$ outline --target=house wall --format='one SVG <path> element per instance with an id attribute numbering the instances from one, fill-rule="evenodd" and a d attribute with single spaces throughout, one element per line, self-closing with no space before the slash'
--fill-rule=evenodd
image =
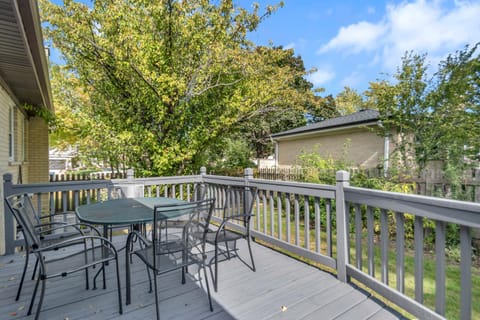
<path id="1" fill-rule="evenodd" d="M 3 183 L 3 174 L 8 173 L 12 173 L 14 177 L 14 181 L 17 181 L 18 177 L 18 167 L 10 164 L 9 157 L 9 111 L 10 107 L 15 105 L 14 101 L 9 96 L 2 86 L 0 86 L 0 157 L 0 174 L 2 177 L 2 182 L 0 185 L 0 254 L 5 254 L 5 243 L 4 239 L 5 229 L 4 200 Z"/>
<path id="2" fill-rule="evenodd" d="M 13 100 L 2 86 L 0 86 L 0 174 L 2 181 L 0 184 L 0 254 L 5 254 L 5 223 L 3 177 L 4 173 L 12 173 L 14 183 L 40 183 L 49 181 L 48 136 L 48 129 L 47 125 L 43 119 L 38 117 L 28 118 L 24 115 L 18 107 L 14 107 L 14 160 L 10 162 L 9 155 L 9 110 L 11 106 L 16 106 Z"/>
<path id="3" fill-rule="evenodd" d="M 372 168 L 382 163 L 384 156 L 384 138 L 377 135 L 367 128 L 355 128 L 346 130 L 336 130 L 330 132 L 299 136 L 292 138 L 282 138 L 282 140 L 278 140 L 278 163 L 279 167 L 287 167 L 295 165 L 297 156 L 304 152 L 308 153 L 316 151 L 324 158 L 332 158 L 338 160 L 343 160 L 344 156 L 344 151 L 346 149 L 345 160 L 356 166 L 363 168 Z M 345 144 L 349 146 L 345 149 Z"/>
<path id="4" fill-rule="evenodd" d="M 28 165 L 26 173 L 28 174 L 28 183 L 44 183 L 49 181 L 49 149 L 48 130 L 48 126 L 43 118 L 36 117 L 29 120 L 27 139 L 27 153 Z"/>

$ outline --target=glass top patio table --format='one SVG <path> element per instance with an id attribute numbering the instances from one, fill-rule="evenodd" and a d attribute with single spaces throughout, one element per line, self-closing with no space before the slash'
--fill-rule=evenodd
<path id="1" fill-rule="evenodd" d="M 77 207 L 76 212 L 77 217 L 83 222 L 94 224 L 109 225 L 117 225 L 138 224 L 153 221 L 153 210 L 154 206 L 159 205 L 165 206 L 168 210 L 165 214 L 164 219 L 169 219 L 185 214 L 183 211 L 170 210 L 176 205 L 188 203 L 187 201 L 173 198 L 161 197 L 154 197 L 152 198 L 126 198 L 110 200 L 84 205 Z M 167 206 L 172 204 L 172 207 Z"/>

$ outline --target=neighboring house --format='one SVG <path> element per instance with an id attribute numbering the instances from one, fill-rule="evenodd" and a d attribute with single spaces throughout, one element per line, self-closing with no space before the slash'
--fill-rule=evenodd
<path id="1" fill-rule="evenodd" d="M 50 174 L 55 174 L 62 173 L 65 171 L 73 169 L 74 161 L 73 159 L 78 156 L 78 151 L 76 147 L 69 146 L 66 150 L 60 150 L 55 148 L 49 149 L 49 168 Z"/>
<path id="2" fill-rule="evenodd" d="M 48 128 L 46 122 L 41 118 L 34 115 L 42 108 L 53 111 L 46 53 L 44 47 L 37 1 L 33 0 L 2 0 L 0 8 L 0 173 L 2 180 L 0 187 L 0 254 L 5 254 L 5 218 L 11 218 L 5 216 L 3 184 L 3 175 L 10 172 L 13 176 L 13 183 L 26 183 L 45 182 L 49 181 L 48 136 Z M 31 106 L 27 111 L 23 105 Z"/>
<path id="3" fill-rule="evenodd" d="M 380 126 L 379 117 L 379 113 L 375 110 L 366 109 L 349 115 L 326 120 L 320 122 L 270 135 L 275 143 L 275 157 L 277 167 L 287 167 L 294 166 L 299 155 L 303 152 L 318 152 L 323 158 L 332 158 L 338 160 L 344 160 L 359 168 L 370 168 L 380 166 L 388 168 L 388 158 L 393 148 L 389 139 L 377 135 L 374 130 Z"/>

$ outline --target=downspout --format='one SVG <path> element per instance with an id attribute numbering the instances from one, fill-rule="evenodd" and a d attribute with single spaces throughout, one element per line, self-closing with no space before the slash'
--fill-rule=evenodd
<path id="1" fill-rule="evenodd" d="M 388 176 L 389 166 L 389 147 L 390 141 L 389 134 L 386 134 L 384 138 L 384 177 L 386 177 Z"/>
<path id="2" fill-rule="evenodd" d="M 389 156 L 390 134 L 389 132 L 385 132 L 387 131 L 383 124 L 381 120 L 380 119 L 377 123 L 380 128 L 384 129 L 384 154 L 383 161 L 384 175 L 385 179 L 388 175 L 389 167 Z"/>
<path id="3" fill-rule="evenodd" d="M 270 137 L 274 145 L 275 150 L 274 153 L 275 153 L 274 156 L 274 165 L 276 169 L 278 166 L 278 142 L 274 140 Z"/>

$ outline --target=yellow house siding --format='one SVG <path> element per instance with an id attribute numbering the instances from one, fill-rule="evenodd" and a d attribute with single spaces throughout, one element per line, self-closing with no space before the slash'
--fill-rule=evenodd
<path id="1" fill-rule="evenodd" d="M 14 183 L 34 183 L 49 182 L 48 139 L 48 127 L 44 120 L 38 117 L 27 119 L 4 89 L 0 85 L 0 173 L 2 180 L 0 184 L 0 254 L 5 254 L 5 219 L 4 204 L 3 175 L 6 173 L 12 173 Z M 9 109 L 14 106 L 14 158 L 12 162 L 9 158 Z M 19 176 L 20 170 L 23 175 Z"/>
<path id="2" fill-rule="evenodd" d="M 0 86 L 0 161 L 0 173 L 1 177 L 0 190 L 0 254 L 5 254 L 5 240 L 4 242 L 5 226 L 4 198 L 3 185 L 3 174 L 8 173 L 12 173 L 14 176 L 14 181 L 17 181 L 18 175 L 18 170 L 17 166 L 11 166 L 9 159 L 9 108 L 15 105 L 13 101 L 4 89 L 4 88 Z"/>
<path id="3" fill-rule="evenodd" d="M 42 118 L 36 117 L 30 119 L 28 124 L 27 147 L 28 152 L 27 153 L 28 169 L 26 172 L 28 175 L 28 183 L 40 183 L 49 181 L 49 152 L 48 129 L 46 122 Z"/>
<path id="4" fill-rule="evenodd" d="M 367 128 L 361 127 L 345 130 L 337 130 L 324 133 L 319 133 L 283 138 L 278 140 L 278 165 L 282 167 L 295 165 L 297 156 L 304 152 L 310 152 L 317 151 L 324 158 L 333 158 L 339 160 L 344 159 L 344 150 L 346 150 L 345 156 L 345 160 L 354 165 L 359 167 L 366 168 L 376 167 L 382 160 L 384 156 L 384 139 Z M 346 149 L 343 147 L 347 145 Z"/>

